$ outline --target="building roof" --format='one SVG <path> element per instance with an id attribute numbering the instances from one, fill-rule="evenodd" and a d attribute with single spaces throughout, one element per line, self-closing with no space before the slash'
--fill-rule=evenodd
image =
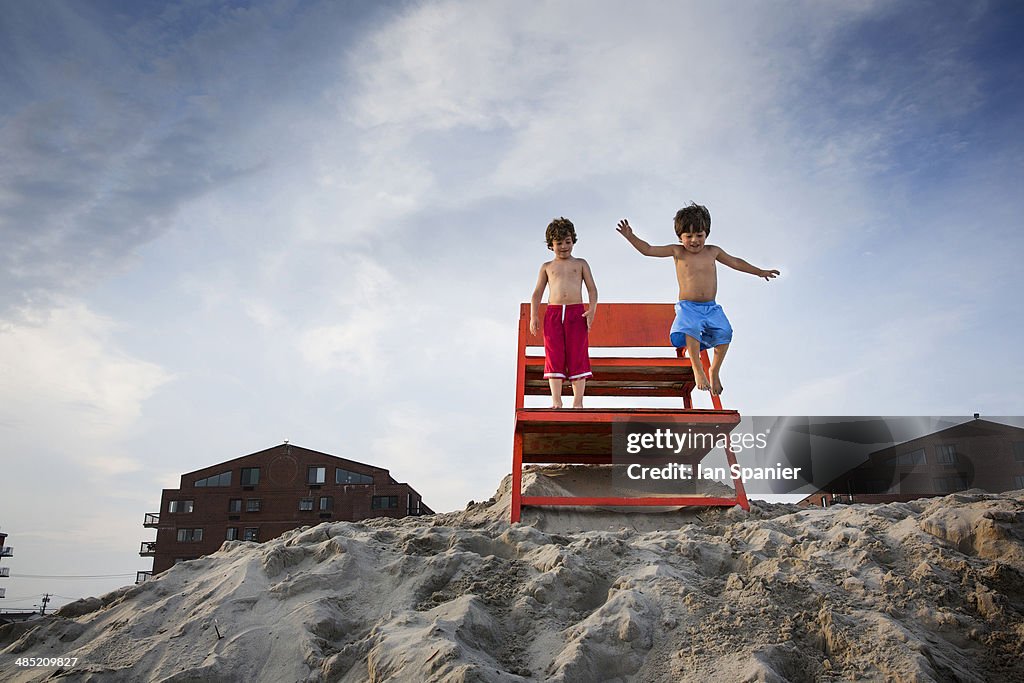
<path id="1" fill-rule="evenodd" d="M 1024 428 L 978 418 L 974 418 L 959 424 L 875 451 L 869 455 L 869 459 L 877 454 L 884 453 L 893 449 L 911 445 L 926 441 L 931 442 L 939 438 L 968 437 L 977 437 L 990 436 L 995 433 L 1002 434 L 1017 432 L 1020 438 L 1024 439 Z"/>
<path id="2" fill-rule="evenodd" d="M 199 474 L 212 469 L 219 469 L 226 466 L 231 467 L 244 464 L 245 460 L 270 453 L 274 451 L 290 454 L 295 451 L 299 451 L 325 458 L 335 462 L 339 466 L 352 465 L 389 473 L 389 469 L 352 460 L 291 444 L 286 442 L 266 449 L 207 466 L 182 474 L 182 477 Z"/>

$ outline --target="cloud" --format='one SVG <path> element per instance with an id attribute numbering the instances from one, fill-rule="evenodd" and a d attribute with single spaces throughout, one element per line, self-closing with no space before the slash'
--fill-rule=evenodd
<path id="1" fill-rule="evenodd" d="M 0 232 L 5 238 L 0 258 L 0 318 L 45 308 L 64 297 L 77 295 L 139 263 L 139 248 L 172 230 L 182 209 L 201 197 L 215 193 L 287 159 L 303 128 L 282 120 L 310 84 L 303 60 L 330 43 L 317 21 L 330 5 L 313 5 L 281 25 L 275 22 L 289 12 L 290 3 L 271 3 L 250 9 L 197 5 L 187 12 L 169 6 L 160 15 L 126 12 L 111 17 L 90 6 L 47 3 L 44 12 L 35 4 L 7 7 L 0 31 L 0 88 L 6 93 L 0 137 Z M 276 40 L 291 37 L 304 47 L 294 61 L 273 59 Z M 319 37 L 307 45 L 302 37 Z M 278 99 L 264 99 L 272 91 Z"/>
<path id="2" fill-rule="evenodd" d="M 351 49 L 348 61 L 354 78 L 341 111 L 361 138 L 360 159 L 400 158 L 407 169 L 394 171 L 406 193 L 402 212 L 377 213 L 368 193 L 345 206 L 345 212 L 370 216 L 386 226 L 434 226 L 436 211 L 461 215 L 492 203 L 560 202 L 553 215 L 570 211 L 583 220 L 599 215 L 603 221 L 611 204 L 641 225 L 654 225 L 688 199 L 701 199 L 717 212 L 729 206 L 737 240 L 750 238 L 759 252 L 772 230 L 784 229 L 793 237 L 795 262 L 844 239 L 849 229 L 871 220 L 875 206 L 865 199 L 865 179 L 872 171 L 860 155 L 866 148 L 885 149 L 885 139 L 832 135 L 847 129 L 844 120 L 833 120 L 820 132 L 824 145 L 789 124 L 792 113 L 820 73 L 813 58 L 829 52 L 832 39 L 873 11 L 871 5 L 819 7 L 817 3 L 723 11 L 702 6 L 641 3 L 626 10 L 611 4 L 588 4 L 586 13 L 571 5 L 547 5 L 532 11 L 451 1 L 411 5 Z M 363 169 L 337 174 L 358 188 L 363 180 L 392 188 L 395 182 Z M 773 205 L 801 206 L 799 219 L 763 208 Z"/>
<path id="3" fill-rule="evenodd" d="M 0 173 L 5 189 L 0 196 L 0 230 L 6 239 L 0 262 L 0 316 L 26 307 L 45 308 L 63 294 L 77 293 L 132 263 L 136 249 L 168 229 L 181 203 L 227 180 L 238 172 L 215 158 L 203 115 L 188 106 L 167 107 L 168 96 L 130 61 L 123 41 L 108 40 L 107 28 L 66 7 L 52 6 L 51 30 L 68 38 L 69 43 L 51 52 L 39 50 L 43 36 L 3 31 L 0 43 L 7 42 L 3 83 L 22 96 L 10 99 L 0 137 L 5 153 L 0 161 Z M 129 94 L 122 84 L 127 80 L 142 86 Z"/>
<path id="4" fill-rule="evenodd" d="M 351 314 L 345 322 L 308 329 L 299 338 L 299 349 L 306 361 L 319 371 L 339 370 L 366 379 L 373 377 L 380 378 L 391 375 L 393 371 L 380 351 L 381 337 L 389 330 L 394 329 L 394 321 L 389 314 L 368 310 L 357 310 Z"/>
<path id="5" fill-rule="evenodd" d="M 143 403 L 173 376 L 156 365 L 119 352 L 113 340 L 114 324 L 79 304 L 53 310 L 46 318 L 31 323 L 7 324 L 0 328 L 0 405 L 4 406 L 0 427 L 6 434 L 5 442 L 11 447 L 30 447 L 33 452 L 53 452 L 70 461 L 90 465 L 95 472 L 112 473 L 136 468 L 135 460 L 119 450 L 116 444 L 130 436 L 140 417 Z"/>
<path id="6" fill-rule="evenodd" d="M 376 425 L 376 434 L 369 440 L 370 462 L 387 468 L 397 481 L 408 483 L 423 495 L 425 503 L 438 512 L 460 509 L 468 500 L 486 498 L 493 492 L 501 475 L 507 471 L 506 449 L 510 453 L 511 435 L 507 442 L 497 443 L 493 430 L 479 428 L 473 415 L 457 410 L 451 410 L 441 414 L 426 409 L 421 405 L 399 402 L 392 406 Z M 496 451 L 502 454 L 496 465 Z"/>
<path id="7" fill-rule="evenodd" d="M 421 130 L 444 130 L 459 126 L 493 128 L 499 123 L 523 123 L 531 116 L 530 102 L 518 99 L 524 84 L 537 84 L 550 66 L 549 58 L 558 54 L 559 46 L 535 41 L 523 30 L 524 18 L 532 14 L 510 6 L 492 5 L 488 11 L 475 11 L 460 1 L 417 4 L 363 41 L 351 55 L 350 62 L 357 74 L 358 93 L 351 103 L 351 110 L 356 124 L 366 128 L 387 126 L 414 133 Z M 524 48 L 533 54 L 530 60 L 521 59 Z"/>
<path id="8" fill-rule="evenodd" d="M 260 327 L 270 330 L 280 329 L 284 326 L 285 320 L 269 301 L 253 298 L 246 298 L 241 301 L 242 308 L 245 314 Z"/>
<path id="9" fill-rule="evenodd" d="M 413 284 L 406 278 L 397 277 L 376 258 L 363 254 L 334 254 L 326 266 L 332 271 L 318 287 L 326 296 L 314 318 L 333 321 L 305 326 L 296 337 L 297 348 L 305 361 L 318 371 L 340 370 L 364 381 L 373 378 L 373 385 L 379 385 L 402 374 L 402 362 L 391 360 L 405 358 L 401 350 L 412 342 L 408 331 L 418 325 L 420 313 L 409 292 L 413 291 Z"/>
<path id="10" fill-rule="evenodd" d="M 779 118 L 783 104 L 775 99 L 789 83 L 811 70 L 804 51 L 788 48 L 794 21 L 805 32 L 836 30 L 837 18 L 848 18 L 863 10 L 837 8 L 825 13 L 810 6 L 806 13 L 750 9 L 749 15 L 725 21 L 720 13 L 701 7 L 642 3 L 627 10 L 613 4 L 588 3 L 586 13 L 571 4 L 547 6 L 531 12 L 497 6 L 483 12 L 473 3 L 443 2 L 417 5 L 357 46 L 350 61 L 359 65 L 358 90 L 351 104 L 355 123 L 367 129 L 387 128 L 394 135 L 411 141 L 417 134 L 476 129 L 490 132 L 495 165 L 479 185 L 517 190 L 544 187 L 546 183 L 598 174 L 626 173 L 657 168 L 704 165 L 722 151 L 764 141 L 765 122 Z"/>

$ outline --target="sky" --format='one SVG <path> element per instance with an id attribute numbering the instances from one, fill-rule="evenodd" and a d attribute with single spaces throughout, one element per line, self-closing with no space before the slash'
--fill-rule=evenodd
<path id="1" fill-rule="evenodd" d="M 1017 2 L 616 2 L 372 1 L 134 2 L 0 0 L 0 526 L 14 550 L 1 609 L 31 608 L 51 592 L 51 607 L 128 584 L 152 562 L 136 553 L 155 533 L 141 525 L 183 473 L 288 442 L 389 469 L 439 512 L 491 497 L 511 464 L 518 303 L 528 300 L 547 251 L 543 229 L 556 216 L 571 218 L 604 302 L 672 302 L 676 291 L 671 260 L 641 257 L 614 230 L 623 217 L 651 244 L 672 243 L 672 215 L 691 200 L 710 207 L 713 245 L 782 275 L 771 283 L 721 268 L 718 295 L 736 331 L 723 376 L 725 406 L 758 415 L 1022 415 L 1022 219 L 1024 8 Z"/>

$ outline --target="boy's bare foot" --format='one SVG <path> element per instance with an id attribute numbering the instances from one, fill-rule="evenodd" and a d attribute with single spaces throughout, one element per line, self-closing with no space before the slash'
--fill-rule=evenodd
<path id="1" fill-rule="evenodd" d="M 699 365 L 694 365 L 694 375 L 696 387 L 698 390 L 707 391 L 711 391 L 711 385 L 703 370 Z"/>
<path id="2" fill-rule="evenodd" d="M 719 374 L 716 370 L 712 370 L 711 375 L 711 393 L 714 395 L 721 395 L 723 391 L 723 387 L 719 378 Z"/>
<path id="3" fill-rule="evenodd" d="M 556 404 L 554 404 L 549 407 L 554 410 L 563 409 L 564 406 L 560 403 Z"/>

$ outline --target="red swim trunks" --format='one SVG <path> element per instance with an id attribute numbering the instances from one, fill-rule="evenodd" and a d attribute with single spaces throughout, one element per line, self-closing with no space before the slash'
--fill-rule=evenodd
<path id="1" fill-rule="evenodd" d="M 571 381 L 592 376 L 589 355 L 588 328 L 584 313 L 585 305 L 581 304 L 556 305 L 548 304 L 544 318 L 543 331 L 545 354 L 545 367 L 544 378 L 567 379 Z"/>

